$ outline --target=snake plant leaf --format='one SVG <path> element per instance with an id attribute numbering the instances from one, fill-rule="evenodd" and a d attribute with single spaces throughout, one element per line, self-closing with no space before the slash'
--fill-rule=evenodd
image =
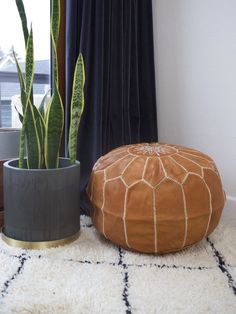
<path id="1" fill-rule="evenodd" d="M 25 92 L 25 83 L 24 78 L 17 59 L 14 51 L 13 50 L 13 54 L 15 61 L 17 69 L 19 82 L 20 83 L 21 93 L 21 98 L 22 110 L 24 114 L 25 110 L 27 100 L 27 96 Z M 19 154 L 19 168 L 23 168 L 24 156 L 25 140 L 26 126 L 25 124 L 23 128 L 23 116 L 20 117 L 19 112 L 18 113 L 19 117 L 22 124 L 21 134 L 20 135 Z"/>
<path id="2" fill-rule="evenodd" d="M 85 74 L 83 58 L 81 53 L 80 53 L 76 63 L 73 82 L 72 96 L 71 105 L 71 117 L 69 133 L 69 141 L 68 145 L 69 153 L 69 157 L 72 164 L 75 163 L 76 159 L 77 145 L 78 132 L 81 116 L 83 112 L 84 108 L 84 92 Z"/>
<path id="3" fill-rule="evenodd" d="M 33 109 L 35 120 L 37 119 L 41 121 L 44 128 L 44 130 L 46 126 L 43 118 L 39 110 L 36 106 L 32 106 L 33 108 Z"/>
<path id="4" fill-rule="evenodd" d="M 45 162 L 46 168 L 57 168 L 59 161 L 59 152 L 64 123 L 64 111 L 61 98 L 59 93 L 58 84 L 58 68 L 57 45 L 59 35 L 60 19 L 60 0 L 52 0 L 51 26 L 51 36 L 53 51 L 53 63 L 54 69 L 53 80 L 54 84 L 53 89 L 54 93 L 46 111 L 46 123 L 45 146 L 44 150 L 45 154 Z"/>
<path id="5" fill-rule="evenodd" d="M 18 114 L 19 119 L 22 124 L 23 124 L 23 116 L 19 111 L 16 106 L 14 106 L 16 111 Z M 23 168 L 23 158 L 22 160 L 22 164 L 21 168 Z M 27 128 L 25 132 L 26 134 L 27 132 Z M 24 149 L 23 152 L 24 154 Z"/>
<path id="6" fill-rule="evenodd" d="M 49 109 L 51 105 L 52 99 L 52 97 L 50 97 L 48 104 L 46 108 L 44 119 L 45 123 L 46 126 L 46 123 L 48 115 Z"/>
<path id="7" fill-rule="evenodd" d="M 26 107 L 27 97 L 24 89 L 22 87 L 21 92 L 21 99 L 23 115 L 23 119 L 22 120 L 20 119 L 22 126 L 20 134 L 19 154 L 19 168 L 23 168 L 24 158 L 25 139 L 26 131 L 26 120 L 24 123 L 24 115 L 26 115 Z"/>
<path id="8" fill-rule="evenodd" d="M 51 21 L 50 28 L 53 52 L 53 66 L 54 70 L 53 77 L 53 94 L 46 109 L 44 107 L 47 96 L 46 93 L 38 110 L 34 105 L 33 97 L 34 63 L 33 52 L 33 33 L 32 26 L 29 33 L 28 29 L 23 0 L 15 0 L 21 20 L 24 35 L 26 50 L 25 75 L 22 74 L 20 67 L 15 57 L 19 80 L 21 89 L 22 115 L 18 112 L 22 125 L 20 147 L 19 167 L 23 167 L 24 158 L 24 142 L 26 138 L 27 164 L 28 168 L 38 168 L 42 167 L 51 168 L 57 168 L 59 161 L 59 153 L 64 122 L 64 111 L 62 102 L 59 91 L 57 42 L 58 44 L 60 21 L 60 0 L 52 0 L 52 6 Z M 76 158 L 76 151 L 78 131 L 81 116 L 84 106 L 84 96 L 83 92 L 85 76 L 84 73 L 84 67 L 82 55 L 80 54 L 76 63 L 73 84 L 73 88 L 71 106 L 71 118 L 69 146 L 71 161 L 74 162 Z"/>
<path id="9" fill-rule="evenodd" d="M 45 168 L 44 151 L 44 147 L 45 131 L 46 131 L 44 121 L 43 123 L 41 119 L 37 119 L 36 122 L 36 126 L 38 131 L 40 144 L 41 148 L 41 163 L 40 168 Z"/>
<path id="10" fill-rule="evenodd" d="M 41 161 L 40 167 L 41 169 L 44 162 L 44 147 L 45 129 L 45 123 L 38 109 L 34 106 L 33 105 L 35 120 L 37 132 L 39 139 L 40 146 L 41 152 L 41 158 L 40 163 Z"/>
<path id="11" fill-rule="evenodd" d="M 25 91 L 25 82 L 24 77 L 23 75 L 17 59 L 15 53 L 13 49 L 13 54 L 15 61 L 17 69 L 18 77 L 20 85 L 21 93 L 21 99 L 22 111 L 24 112 L 26 104 L 27 98 Z M 22 124 L 23 120 L 22 121 L 20 120 Z M 24 153 L 23 154 L 24 156 Z"/>
<path id="12" fill-rule="evenodd" d="M 44 163 L 44 141 L 46 129 L 45 123 L 43 118 L 39 110 L 36 106 L 33 106 L 33 110 L 35 119 L 36 127 L 39 139 L 40 144 L 41 156 L 41 165 L 40 169 L 42 166 L 43 161 Z"/>
<path id="13" fill-rule="evenodd" d="M 59 153 L 64 123 L 64 111 L 61 98 L 56 84 L 54 88 L 54 93 L 51 101 L 48 106 L 46 117 L 46 123 L 45 146 L 45 150 L 44 148 L 45 156 L 45 164 L 47 169 L 53 168 L 57 168 L 59 163 Z"/>
<path id="14" fill-rule="evenodd" d="M 19 164 L 19 168 L 23 168 L 24 160 L 24 155 L 25 137 L 26 139 L 26 146 L 28 154 L 27 163 L 28 168 L 35 169 L 40 168 L 41 162 L 42 162 L 41 151 L 40 140 L 37 128 L 37 124 L 34 116 L 34 112 L 33 107 L 29 99 L 29 104 L 27 107 L 23 116 L 18 112 L 22 125 L 20 137 L 20 141 Z"/>
<path id="15" fill-rule="evenodd" d="M 24 5 L 22 0 L 15 0 L 17 6 L 18 12 L 19 13 L 22 25 L 23 32 L 24 36 L 25 44 L 25 48 L 27 45 L 27 43 L 29 34 L 27 24 L 27 18 L 25 12 Z"/>
<path id="16" fill-rule="evenodd" d="M 27 162 L 28 168 L 40 168 L 41 164 L 41 146 L 34 113 L 34 107 L 31 101 L 31 92 L 33 83 L 34 71 L 33 43 L 33 34 L 32 27 L 28 39 L 26 53 L 25 78 L 25 92 L 23 89 L 21 93 L 25 94 L 26 101 L 24 105 L 22 105 L 24 110 L 22 115 L 24 116 L 22 125 L 20 141 L 20 145 L 19 168 L 23 167 L 24 150 L 24 146 L 25 134 L 26 132 L 27 146 L 28 155 Z"/>
<path id="17" fill-rule="evenodd" d="M 45 109 L 46 101 L 50 91 L 52 90 L 50 88 L 45 94 L 41 101 L 39 108 L 39 111 L 42 116 L 43 120 L 45 117 Z"/>
<path id="18" fill-rule="evenodd" d="M 29 97 L 30 97 L 31 90 L 33 85 L 34 73 L 34 57 L 33 38 L 33 33 L 32 26 L 30 32 L 30 33 L 28 38 L 26 52 L 25 73 L 25 90 L 28 98 Z"/>
<path id="19" fill-rule="evenodd" d="M 52 3 L 51 20 L 51 34 L 55 42 L 56 43 L 57 43 L 59 35 L 60 21 L 60 0 L 53 0 Z"/>
<path id="20" fill-rule="evenodd" d="M 15 0 L 17 7 L 18 11 L 21 21 L 23 33 L 24 35 L 25 47 L 27 50 L 27 45 L 28 41 L 29 33 L 27 25 L 27 20 L 25 12 L 24 4 L 22 0 Z M 33 103 L 34 105 L 33 92 L 33 88 L 32 86 L 30 97 L 32 105 Z"/>
<path id="21" fill-rule="evenodd" d="M 28 156 L 27 161 L 28 168 L 32 169 L 36 169 L 41 167 L 41 151 L 40 140 L 37 128 L 36 120 L 34 114 L 34 108 L 29 98 L 28 103 L 29 103 L 26 109 L 24 116 L 22 128 L 24 127 L 26 131 L 27 147 Z"/>
<path id="22" fill-rule="evenodd" d="M 22 89 L 25 89 L 25 84 L 24 77 L 22 73 L 21 69 L 19 65 L 19 63 L 16 56 L 14 49 L 12 50 L 13 54 L 16 65 L 18 76 L 19 81 L 20 85 L 21 90 Z"/>
<path id="23" fill-rule="evenodd" d="M 60 0 L 53 0 L 52 3 L 51 23 L 50 27 L 51 37 L 53 52 L 53 69 L 54 69 L 53 73 L 53 77 L 54 85 L 57 84 L 58 86 L 58 64 L 57 49 L 57 45 L 59 36 L 60 22 Z"/>
<path id="24" fill-rule="evenodd" d="M 16 111 L 18 114 L 20 122 L 23 123 L 23 116 L 19 111 L 16 106 L 14 106 Z"/>
<path id="25" fill-rule="evenodd" d="M 56 84 L 58 88 L 58 60 L 56 44 L 52 36 L 51 38 L 52 44 L 53 56 L 52 61 L 53 59 L 53 89 L 55 89 L 55 86 Z"/>

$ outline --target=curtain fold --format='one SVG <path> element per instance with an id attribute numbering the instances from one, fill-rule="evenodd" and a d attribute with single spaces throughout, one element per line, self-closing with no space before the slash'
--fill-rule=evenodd
<path id="1" fill-rule="evenodd" d="M 89 212 L 89 203 L 87 202 L 85 190 L 93 164 L 102 155 L 114 148 L 125 144 L 157 141 L 157 127 L 154 66 L 153 39 L 152 12 L 152 5 L 151 0 L 71 0 L 66 2 L 66 117 L 65 142 L 67 146 L 70 109 L 70 103 L 74 69 L 77 57 L 80 51 L 84 55 L 86 77 L 85 88 L 85 109 L 81 121 L 78 143 L 78 159 L 81 163 L 81 206 L 85 214 Z"/>

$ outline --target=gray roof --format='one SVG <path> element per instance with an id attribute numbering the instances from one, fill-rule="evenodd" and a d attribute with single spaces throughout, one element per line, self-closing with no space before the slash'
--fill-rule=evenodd
<path id="1" fill-rule="evenodd" d="M 37 75 L 37 73 L 41 74 L 50 74 L 50 60 L 36 60 L 34 64 L 34 71 Z M 9 65 L 3 68 L 2 70 L 8 72 L 17 72 L 15 63 L 10 65 Z M 19 62 L 20 67 L 23 72 L 24 72 L 25 64 L 25 62 Z"/>
<path id="2" fill-rule="evenodd" d="M 21 94 L 20 93 L 20 88 L 19 83 L 16 83 L 5 82 L 1 83 L 1 91 L 0 95 L 2 100 L 8 99 L 10 100 L 12 96 Z M 48 74 L 49 76 L 50 70 L 50 60 L 37 60 L 39 61 L 35 61 L 35 74 Z M 34 84 L 34 94 L 44 94 L 45 92 L 44 84 Z M 15 63 L 8 65 L 1 69 L 3 72 L 10 72 L 14 73 L 17 71 Z M 24 72 L 25 63 L 23 62 L 19 62 L 22 71 Z"/>
<path id="3" fill-rule="evenodd" d="M 16 95 L 20 95 L 20 88 L 19 83 L 1 83 L 1 99 L 5 100 L 8 99 L 10 100 L 12 96 Z M 43 84 L 34 84 L 33 91 L 34 89 L 34 94 L 45 94 L 45 90 L 44 86 L 46 86 Z"/>

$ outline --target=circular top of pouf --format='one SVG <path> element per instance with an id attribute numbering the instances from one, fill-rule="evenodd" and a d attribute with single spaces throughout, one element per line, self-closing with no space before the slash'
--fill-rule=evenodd
<path id="1" fill-rule="evenodd" d="M 141 143 L 143 144 L 128 145 L 115 149 L 99 159 L 94 166 L 87 191 L 90 200 L 93 206 L 92 220 L 98 231 L 114 243 L 131 250 L 149 253 L 164 253 L 180 250 L 199 241 L 212 232 L 218 224 L 225 201 L 225 196 L 220 177 L 214 162 L 210 157 L 196 150 L 180 146 L 156 143 Z"/>

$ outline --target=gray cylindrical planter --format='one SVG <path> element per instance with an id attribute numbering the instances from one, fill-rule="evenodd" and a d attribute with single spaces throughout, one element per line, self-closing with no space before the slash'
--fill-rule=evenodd
<path id="1" fill-rule="evenodd" d="M 20 138 L 20 129 L 2 128 L 0 128 L 0 210 L 3 206 L 3 175 L 2 177 L 3 169 L 3 163 L 10 159 L 16 158 L 18 157 Z"/>
<path id="2" fill-rule="evenodd" d="M 19 157 L 18 156 L 20 139 L 20 129 L 6 128 L 0 128 L 0 226 L 1 228 L 4 222 L 3 200 L 3 163 L 10 159 Z"/>
<path id="3" fill-rule="evenodd" d="M 55 246 L 69 242 L 78 236 L 80 225 L 79 179 L 80 177 L 80 163 L 78 162 L 71 166 L 69 159 L 64 158 L 60 158 L 60 165 L 58 169 L 18 169 L 18 159 L 9 161 L 4 164 L 4 201 L 5 221 L 3 233 L 3 239 L 10 244 L 26 248 L 39 248 Z"/>
<path id="4" fill-rule="evenodd" d="M 0 160 L 3 160 L 15 158 L 17 157 L 19 153 L 20 133 L 20 129 L 6 128 L 1 128 L 0 131 Z"/>

